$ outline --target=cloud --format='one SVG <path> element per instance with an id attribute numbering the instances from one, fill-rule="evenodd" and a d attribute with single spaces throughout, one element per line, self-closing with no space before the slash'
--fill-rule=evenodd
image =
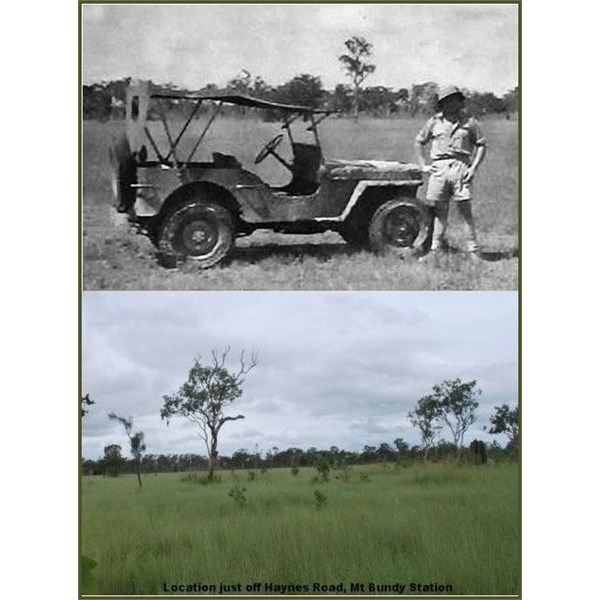
<path id="1" fill-rule="evenodd" d="M 371 418 L 364 421 L 356 422 L 349 424 L 349 430 L 356 431 L 359 435 L 370 434 L 383 434 L 388 437 L 394 434 L 395 430 L 388 425 L 384 425 Z"/>
<path id="2" fill-rule="evenodd" d="M 185 380 L 192 361 L 199 352 L 209 358 L 212 347 L 231 345 L 230 366 L 234 368 L 241 349 L 255 347 L 259 353 L 259 365 L 246 376 L 243 395 L 234 408 L 246 418 L 226 425 L 219 440 L 222 453 L 230 453 L 242 447 L 330 447 L 357 449 L 402 437 L 417 444 L 417 433 L 407 424 L 406 415 L 420 397 L 430 392 L 432 385 L 448 378 L 476 379 L 483 390 L 479 423 L 484 424 L 495 404 L 516 404 L 518 364 L 517 296 L 514 292 L 490 293 L 276 293 L 167 292 L 115 293 L 83 292 L 82 365 L 83 389 L 96 403 L 83 420 L 83 456 L 101 455 L 104 446 L 124 436 L 105 415 L 110 412 L 132 417 L 145 434 L 149 453 L 204 452 L 196 427 L 182 418 L 173 418 L 169 427 L 159 418 L 163 395 L 175 392 Z"/>

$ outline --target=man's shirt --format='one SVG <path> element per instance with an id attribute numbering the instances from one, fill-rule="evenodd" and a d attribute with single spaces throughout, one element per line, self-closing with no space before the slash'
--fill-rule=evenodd
<path id="1" fill-rule="evenodd" d="M 429 119 L 416 137 L 417 142 L 423 144 L 431 142 L 431 160 L 454 159 L 469 160 L 477 146 L 485 146 L 486 142 L 482 134 L 479 124 L 475 119 L 462 117 L 454 123 L 445 119 L 443 113 L 439 113 Z"/>

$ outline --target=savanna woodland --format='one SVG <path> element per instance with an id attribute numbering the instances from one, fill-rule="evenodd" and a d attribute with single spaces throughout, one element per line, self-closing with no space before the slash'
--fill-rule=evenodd
<path id="1" fill-rule="evenodd" d="M 82 460 L 82 592 L 88 594 L 226 593 L 359 594 L 516 594 L 519 586 L 518 451 L 518 407 L 505 404 L 496 407 L 486 427 L 495 440 L 490 444 L 472 438 L 469 429 L 478 419 L 479 400 L 483 393 L 475 380 L 450 379 L 433 385 L 431 393 L 417 400 L 405 418 L 414 426 L 415 445 L 400 437 L 358 450 L 337 448 L 241 448 L 228 456 L 218 453 L 219 432 L 244 418 L 234 407 L 242 394 L 246 377 L 260 374 L 259 355 L 242 353 L 232 367 L 229 349 L 194 358 L 187 378 L 176 392 L 164 396 L 160 416 L 166 423 L 177 417 L 191 421 L 198 435 L 199 453 L 147 454 L 144 432 L 133 433 L 134 417 L 107 416 L 123 426 L 124 432 L 105 448 L 103 458 Z M 82 397 L 82 420 L 91 411 L 101 410 L 102 399 Z M 123 437 L 129 442 L 129 459 L 124 454 Z"/>

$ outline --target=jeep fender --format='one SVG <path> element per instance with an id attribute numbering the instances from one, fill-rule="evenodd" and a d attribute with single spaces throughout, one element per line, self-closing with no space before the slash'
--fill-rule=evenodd
<path id="1" fill-rule="evenodd" d="M 410 182 L 403 182 L 396 184 L 392 182 L 383 180 L 360 180 L 354 189 L 342 213 L 336 217 L 317 218 L 316 221 L 328 221 L 340 223 L 345 222 L 358 215 L 369 217 L 374 213 L 377 208 L 387 201 L 394 197 L 403 196 L 409 199 L 414 199 L 415 203 L 420 201 L 416 198 L 416 190 L 421 183 L 420 181 Z"/>
<path id="2" fill-rule="evenodd" d="M 235 222 L 239 218 L 240 212 L 240 206 L 235 198 L 228 189 L 214 182 L 205 180 L 203 181 L 197 181 L 186 184 L 178 188 L 170 195 L 167 198 L 162 205 L 158 215 L 159 221 L 177 207 L 203 196 L 206 198 L 223 206 L 230 212 Z"/>

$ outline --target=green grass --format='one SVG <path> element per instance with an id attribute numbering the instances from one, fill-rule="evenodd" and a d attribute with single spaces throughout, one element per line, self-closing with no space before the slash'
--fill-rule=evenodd
<path id="1" fill-rule="evenodd" d="M 134 475 L 115 478 L 84 477 L 82 487 L 82 553 L 98 562 L 93 573 L 98 594 L 163 594 L 163 583 L 242 583 L 242 591 L 251 582 L 293 584 L 369 582 L 382 583 L 434 582 L 452 585 L 452 594 L 517 594 L 519 566 L 518 533 L 518 472 L 515 464 L 478 466 L 432 465 L 393 469 L 378 466 L 354 467 L 348 483 L 338 479 L 314 485 L 309 482 L 316 472 L 314 468 L 303 468 L 295 478 L 288 469 L 273 470 L 250 483 L 243 472 L 222 474 L 222 482 L 208 486 L 182 481 L 182 474 L 145 475 L 143 488 L 139 490 Z M 227 494 L 236 482 L 246 488 L 247 506 L 242 508 Z M 315 508 L 315 488 L 327 496 L 327 507 L 319 511 Z M 358 472 L 369 472 L 368 482 L 360 479 Z"/>
<path id="2" fill-rule="evenodd" d="M 338 234 L 331 232 L 310 236 L 286 235 L 263 231 L 239 240 L 230 264 L 200 273 L 192 264 L 176 270 L 167 270 L 158 265 L 153 246 L 147 238 L 133 232 L 111 208 L 108 149 L 112 137 L 125 126 L 122 122 L 100 123 L 86 120 L 83 124 L 83 283 L 86 290 L 170 289 L 175 290 L 453 290 L 515 290 L 518 283 L 518 258 L 472 264 L 464 253 L 453 254 L 441 267 L 419 264 L 414 260 L 375 256 L 367 252 L 353 252 Z M 475 188 L 474 213 L 483 250 L 493 252 L 514 251 L 518 245 L 518 122 L 503 120 L 487 120 L 481 123 L 489 143 L 488 155 L 478 173 Z M 321 124 L 321 138 L 326 158 L 363 158 L 414 161 L 413 140 L 424 120 L 420 119 L 371 120 L 329 119 Z M 255 166 L 252 161 L 260 146 L 280 130 L 276 124 L 247 120 L 222 119 L 214 124 L 202 147 L 207 149 L 195 158 L 208 159 L 208 149 L 236 155 L 241 162 L 271 184 L 284 184 L 289 175 L 273 158 Z M 449 241 L 456 247 L 464 247 L 464 233 L 462 223 L 453 209 L 450 216 Z M 151 122 L 150 127 L 157 133 L 161 126 Z"/>

